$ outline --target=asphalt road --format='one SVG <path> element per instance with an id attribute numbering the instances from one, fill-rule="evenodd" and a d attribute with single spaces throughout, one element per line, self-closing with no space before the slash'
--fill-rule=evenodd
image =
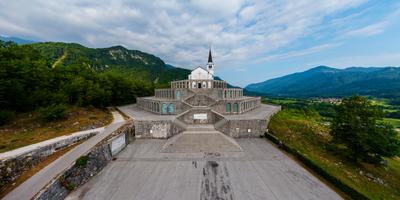
<path id="1" fill-rule="evenodd" d="M 267 199 L 278 199 L 282 200 L 295 199 L 309 200 L 342 199 L 339 195 L 311 174 L 272 145 L 263 139 L 257 138 L 236 140 L 244 151 L 237 152 L 168 153 L 160 153 L 167 140 L 145 139 L 140 139 L 130 144 L 124 151 L 120 153 L 117 159 L 105 167 L 100 173 L 87 183 L 69 195 L 66 199 L 94 199 L 98 200 L 107 199 L 124 200 L 128 199 L 147 200 L 159 200 L 164 199 L 181 200 L 230 199 L 246 200 Z"/>

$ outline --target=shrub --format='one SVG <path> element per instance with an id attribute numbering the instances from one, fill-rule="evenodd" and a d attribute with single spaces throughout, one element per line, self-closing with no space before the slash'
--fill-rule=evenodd
<path id="1" fill-rule="evenodd" d="M 87 163 L 89 158 L 87 157 L 89 156 L 82 156 L 80 157 L 76 160 L 75 165 L 77 167 L 85 166 Z"/>
<path id="2" fill-rule="evenodd" d="M 5 110 L 0 110 L 0 125 L 3 125 L 7 123 L 13 119 L 15 115 L 15 113 L 11 111 Z"/>
<path id="3" fill-rule="evenodd" d="M 77 186 L 73 183 L 69 183 L 66 179 L 65 175 L 61 175 L 58 180 L 59 180 L 60 184 L 68 190 L 71 191 L 75 189 L 76 187 Z"/>
<path id="4" fill-rule="evenodd" d="M 67 106 L 63 104 L 53 104 L 47 107 L 41 108 L 39 110 L 41 118 L 45 121 L 53 121 L 58 119 L 65 118 L 67 115 Z"/>

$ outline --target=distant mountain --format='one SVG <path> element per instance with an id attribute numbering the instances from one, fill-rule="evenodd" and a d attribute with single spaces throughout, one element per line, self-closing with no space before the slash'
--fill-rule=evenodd
<path id="1" fill-rule="evenodd" d="M 153 55 L 136 50 L 129 50 L 121 46 L 115 46 L 107 48 L 90 48 L 74 43 L 48 42 L 40 43 L 28 44 L 32 47 L 48 58 L 53 67 L 67 67 L 73 65 L 86 65 L 97 71 L 116 71 L 127 75 L 133 78 L 145 81 L 150 81 L 154 83 L 166 83 L 172 80 L 182 79 L 186 78 L 190 71 L 186 69 L 174 67 L 164 63 L 164 61 Z"/>
<path id="2" fill-rule="evenodd" d="M 240 87 L 232 85 L 228 83 L 227 84 L 227 88 L 240 88 Z M 215 76 L 214 79 L 215 80 L 222 80 L 219 76 Z"/>
<path id="3" fill-rule="evenodd" d="M 292 74 L 258 83 L 251 84 L 245 87 L 248 92 L 274 96 L 299 97 L 341 97 L 355 94 L 375 96 L 378 97 L 400 97 L 400 67 L 352 67 L 344 69 L 338 69 L 325 66 L 319 66 L 306 71 Z"/>
<path id="4" fill-rule="evenodd" d="M 0 40 L 5 41 L 10 41 L 14 42 L 18 44 L 31 44 L 36 42 L 33 41 L 24 39 L 16 37 L 0 36 Z"/>

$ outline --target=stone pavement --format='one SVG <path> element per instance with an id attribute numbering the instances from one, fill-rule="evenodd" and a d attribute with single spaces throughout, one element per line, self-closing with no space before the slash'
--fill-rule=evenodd
<path id="1" fill-rule="evenodd" d="M 125 122 L 123 118 L 117 111 L 112 112 L 114 119 L 110 125 L 106 126 L 104 130 L 98 134 L 90 138 L 86 141 L 76 147 L 54 161 L 24 182 L 8 194 L 2 199 L 6 200 L 26 200 L 30 199 L 62 172 L 69 167 L 75 163 L 76 159 L 88 152 L 90 149 L 124 124 Z"/>
<path id="2" fill-rule="evenodd" d="M 167 140 L 151 139 L 138 139 L 129 145 L 124 151 L 120 153 L 117 159 L 108 165 L 95 177 L 87 183 L 70 194 L 66 199 L 94 199 L 98 200 L 107 199 L 124 200 L 128 199 L 147 200 L 162 200 L 221 199 L 253 200 L 276 199 L 284 200 L 289 199 L 315 200 L 326 199 L 342 199 L 339 195 L 264 139 L 260 138 L 248 138 L 244 139 L 235 139 L 243 151 L 232 152 L 228 151 L 214 152 L 180 153 L 160 153 Z"/>

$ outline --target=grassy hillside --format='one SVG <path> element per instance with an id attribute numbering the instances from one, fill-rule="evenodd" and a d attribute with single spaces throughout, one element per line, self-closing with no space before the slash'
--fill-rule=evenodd
<path id="1" fill-rule="evenodd" d="M 35 143 L 50 139 L 67 134 L 73 133 L 77 131 L 85 130 L 104 126 L 112 121 L 112 116 L 107 110 L 92 108 L 91 109 L 74 106 L 70 106 L 67 110 L 67 116 L 66 118 L 51 122 L 46 122 L 41 119 L 40 114 L 36 111 L 15 114 L 17 115 L 7 124 L 0 127 L 0 131 L 1 135 L 0 140 L 0 153 L 8 151 L 34 143 Z"/>
<path id="2" fill-rule="evenodd" d="M 48 59 L 52 67 L 65 67 L 73 65 L 84 65 L 96 70 L 97 71 L 109 71 L 118 72 L 132 78 L 155 83 L 166 83 L 173 80 L 186 78 L 189 73 L 189 70 L 180 68 L 176 68 L 166 64 L 159 58 L 153 55 L 136 50 L 129 50 L 121 46 L 115 46 L 107 48 L 91 48 L 85 47 L 79 44 L 72 43 L 50 42 L 41 43 L 30 44 L 28 45 L 37 50 Z"/>
<path id="3" fill-rule="evenodd" d="M 356 164 L 342 156 L 330 145 L 331 137 L 329 133 L 329 122 L 325 117 L 321 117 L 316 111 L 305 109 L 285 108 L 273 117 L 269 124 L 269 131 L 285 144 L 294 149 L 307 158 L 314 164 L 322 168 L 330 174 L 353 188 L 359 192 L 372 199 L 400 199 L 400 158 L 396 158 L 388 159 L 388 166 L 386 167 L 364 163 Z"/>

